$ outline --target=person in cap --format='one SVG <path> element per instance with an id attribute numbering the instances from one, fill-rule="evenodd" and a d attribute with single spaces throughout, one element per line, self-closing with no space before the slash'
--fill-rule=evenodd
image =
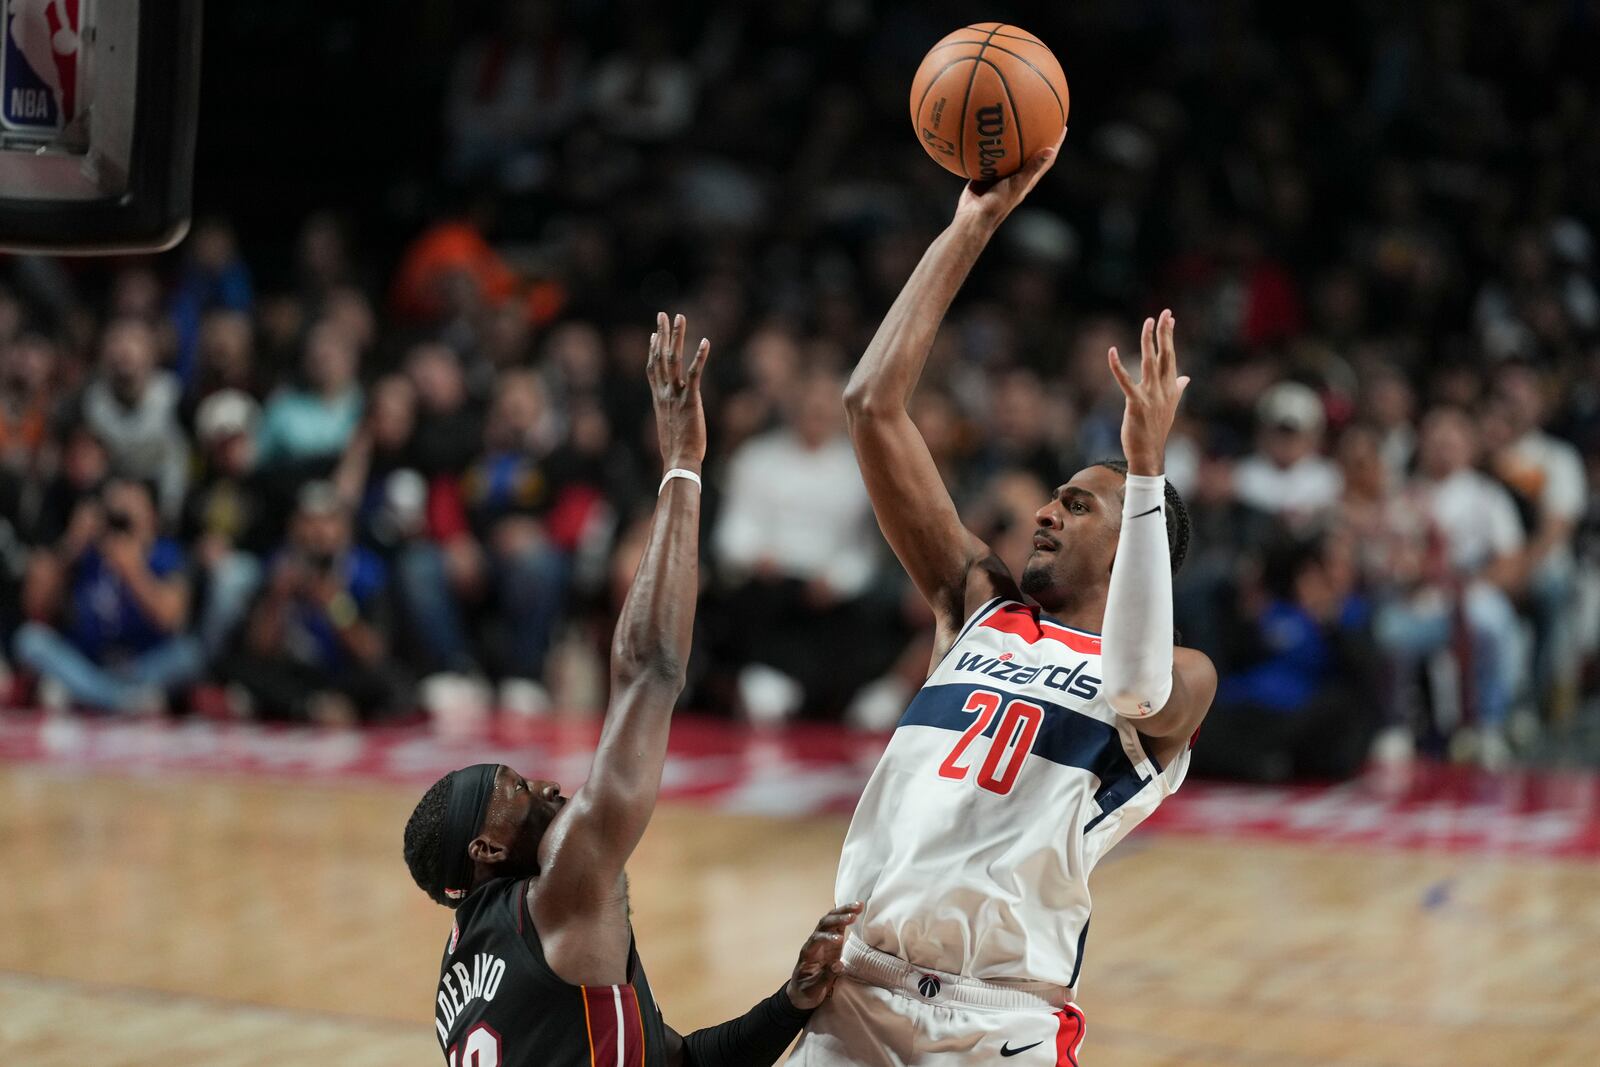
<path id="1" fill-rule="evenodd" d="M 1343 489 L 1341 469 L 1320 452 L 1325 420 L 1323 405 L 1315 391 L 1302 383 L 1285 381 L 1265 390 L 1257 405 L 1259 431 L 1257 451 L 1240 462 L 1234 472 L 1234 491 L 1240 502 L 1296 525 L 1311 521 L 1336 503 Z"/>
<path id="2" fill-rule="evenodd" d="M 204 398 L 195 412 L 195 434 L 201 458 L 198 481 L 185 501 L 181 528 L 183 541 L 191 546 L 200 584 L 198 633 L 209 657 L 222 653 L 232 639 L 259 588 L 262 572 L 260 557 L 272 548 L 271 505 L 254 469 L 254 434 L 260 418 L 260 407 L 253 397 L 237 389 L 222 389 Z"/>
<path id="3" fill-rule="evenodd" d="M 845 930 L 860 909 L 852 904 L 827 913 L 805 943 L 786 985 L 742 1017 L 683 1037 L 666 1025 L 653 997 L 631 930 L 625 864 L 648 825 L 661 782 L 672 711 L 683 687 L 698 590 L 700 478 L 706 435 L 699 385 L 710 346 L 703 339 L 688 365 L 683 358 L 687 323 L 662 316 L 651 342 L 647 366 L 665 471 L 645 550 L 612 639 L 610 704 L 588 779 L 570 798 L 552 781 L 530 780 L 505 765 L 477 764 L 448 773 L 425 792 L 404 829 L 404 856 L 414 880 L 434 901 L 455 911 L 434 1000 L 436 1033 L 447 1064 L 481 1067 L 590 1067 L 601 1064 L 629 1067 L 749 1067 L 774 1063 L 834 985 Z"/>

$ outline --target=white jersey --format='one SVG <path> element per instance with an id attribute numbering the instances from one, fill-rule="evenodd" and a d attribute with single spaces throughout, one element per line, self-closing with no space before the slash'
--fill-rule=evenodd
<path id="1" fill-rule="evenodd" d="M 1063 626 L 1020 602 L 996 599 L 974 614 L 905 712 L 861 798 L 844 844 L 836 884 L 836 900 L 866 902 L 857 933 L 872 947 L 923 967 L 989 981 L 1030 981 L 1077 988 L 1091 908 L 1087 877 L 1099 859 L 1180 786 L 1189 764 L 1188 749 L 1163 770 L 1145 752 L 1133 723 L 1115 714 L 1101 693 L 1100 636 Z"/>

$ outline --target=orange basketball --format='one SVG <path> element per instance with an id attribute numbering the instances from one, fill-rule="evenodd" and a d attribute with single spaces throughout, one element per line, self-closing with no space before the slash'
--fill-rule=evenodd
<path id="1" fill-rule="evenodd" d="M 1038 38 L 1015 26 L 990 22 L 964 27 L 945 37 L 930 50 L 915 73 L 910 94 L 911 117 L 919 139 L 927 153 L 950 172 L 973 180 L 989 180 L 1013 174 L 1029 156 L 1057 139 L 1068 117 L 1069 93 L 1063 70 L 1052 52 Z"/>

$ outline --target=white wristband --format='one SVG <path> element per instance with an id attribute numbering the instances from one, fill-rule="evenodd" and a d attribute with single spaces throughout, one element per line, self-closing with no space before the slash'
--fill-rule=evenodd
<path id="1" fill-rule="evenodd" d="M 670 481 L 681 478 L 692 482 L 698 488 L 703 488 L 700 476 L 695 472 L 681 468 L 674 468 L 667 471 L 662 480 L 658 489 L 658 497 Z"/>

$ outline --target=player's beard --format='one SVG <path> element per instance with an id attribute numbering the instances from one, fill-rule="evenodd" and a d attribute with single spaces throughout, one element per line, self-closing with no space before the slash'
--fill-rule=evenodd
<path id="1" fill-rule="evenodd" d="M 1054 560 L 1036 551 L 1025 562 L 1020 582 L 1021 591 L 1031 597 L 1038 599 L 1041 593 L 1046 593 L 1056 584 L 1055 577 Z"/>

